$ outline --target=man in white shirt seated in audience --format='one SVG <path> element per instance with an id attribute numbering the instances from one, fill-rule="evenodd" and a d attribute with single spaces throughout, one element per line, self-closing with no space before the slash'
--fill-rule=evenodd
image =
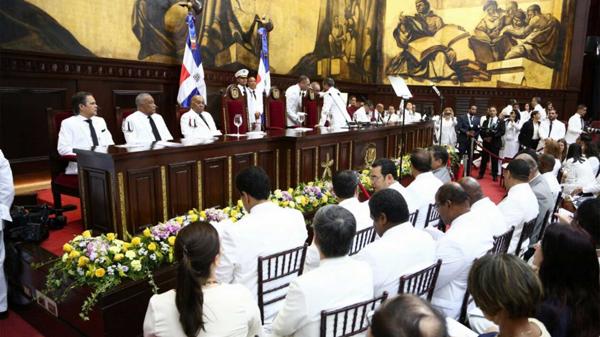
<path id="1" fill-rule="evenodd" d="M 514 253 L 525 222 L 535 219 L 539 211 L 539 206 L 535 195 L 529 184 L 529 175 L 530 171 L 528 163 L 521 159 L 513 159 L 504 171 L 504 185 L 508 191 L 507 195 L 498 205 L 505 218 L 508 228 L 514 226 L 515 228 L 509 248 L 507 253 Z"/>
<path id="2" fill-rule="evenodd" d="M 478 214 L 479 219 L 485 219 L 491 227 L 492 233 L 493 235 L 498 236 L 509 230 L 506 224 L 506 221 L 498 206 L 485 196 L 478 181 L 472 177 L 464 177 L 458 182 L 469 196 L 470 204 L 471 204 L 470 211 L 475 214 Z"/>
<path id="3" fill-rule="evenodd" d="M 419 212 L 417 221 L 415 225 L 417 228 L 422 229 L 429 225 L 433 225 L 427 223 L 427 214 L 430 205 L 435 203 L 435 195 L 442 183 L 431 171 L 431 156 L 428 150 L 419 148 L 413 150 L 410 156 L 411 164 L 411 174 L 414 178 L 407 188 L 407 191 L 412 195 L 420 195 L 418 207 Z"/>
<path id="4" fill-rule="evenodd" d="M 371 166 L 371 171 L 370 175 L 372 186 L 376 192 L 386 188 L 391 188 L 397 190 L 402 195 L 408 206 L 409 213 L 413 213 L 417 210 L 420 203 L 419 197 L 411 194 L 407 189 L 398 182 L 398 171 L 396 165 L 392 160 L 385 158 L 376 159 Z"/>
<path id="5" fill-rule="evenodd" d="M 348 256 L 356 231 L 356 223 L 353 215 L 343 207 L 335 205 L 330 205 L 320 208 L 313 218 L 314 242 L 320 252 L 321 262 L 319 267 L 300 276 L 291 283 L 282 308 L 273 322 L 272 328 L 273 336 L 283 336 L 310 337 L 319 336 L 320 326 L 320 315 L 322 310 L 337 309 L 373 298 L 373 280 L 370 268 L 366 263 L 352 259 Z"/>
<path id="6" fill-rule="evenodd" d="M 415 123 L 421 121 L 421 117 L 422 118 L 420 113 L 414 111 L 414 107 L 412 103 L 407 101 L 404 113 L 404 117 L 405 119 L 404 123 L 406 124 Z"/>
<path id="7" fill-rule="evenodd" d="M 235 178 L 236 187 L 240 194 L 243 205 L 248 214 L 239 221 L 223 228 L 220 232 L 222 247 L 222 254 L 216 272 L 217 279 L 221 282 L 228 283 L 239 283 L 244 285 L 257 297 L 257 257 L 270 255 L 301 246 L 303 245 L 307 238 L 307 233 L 303 215 L 300 211 L 288 208 L 283 208 L 269 201 L 270 192 L 270 180 L 263 168 L 253 166 L 241 171 Z M 277 304 L 265 306 L 265 323 L 270 322 L 279 308 Z"/>
<path id="8" fill-rule="evenodd" d="M 442 259 L 442 264 L 431 303 L 437 309 L 443 312 L 445 316 L 454 319 L 458 318 L 467 286 L 467 280 L 469 271 L 474 259 L 483 256 L 493 247 L 493 237 L 491 226 L 476 213 L 470 211 L 470 205 L 469 196 L 458 183 L 450 182 L 441 186 L 436 195 L 436 202 L 442 221 L 450 226 L 449 230 L 437 241 L 436 254 L 436 259 Z"/>
<path id="9" fill-rule="evenodd" d="M 185 139 L 210 138 L 216 135 L 220 135 L 220 133 L 216 126 L 211 114 L 205 110 L 205 99 L 200 95 L 196 95 L 191 98 L 191 109 L 182 115 L 180 121 L 181 131 Z"/>
<path id="10" fill-rule="evenodd" d="M 122 129 L 127 144 L 138 144 L 151 143 L 157 141 L 165 141 L 172 140 L 173 138 L 166 125 L 161 115 L 155 112 L 157 107 L 152 96 L 147 93 L 141 93 L 136 96 L 135 102 L 137 110 L 126 118 L 123 122 Z"/>
<path id="11" fill-rule="evenodd" d="M 571 116 L 568 121 L 567 130 L 565 136 L 565 140 L 568 145 L 575 143 L 579 137 L 582 133 L 586 133 L 585 128 L 584 117 L 587 112 L 587 107 L 582 104 L 577 106 L 577 112 Z"/>
<path id="12" fill-rule="evenodd" d="M 114 144 L 112 136 L 107 127 L 106 123 L 102 117 L 97 116 L 98 107 L 94 98 L 90 92 L 79 92 L 72 96 L 72 104 L 74 116 L 67 118 L 62 121 L 58 137 L 57 151 L 62 156 L 75 156 L 74 149 L 78 148 L 83 149 L 88 149 L 94 146 L 106 146 Z M 66 168 L 65 174 L 77 174 L 77 161 L 71 161 Z"/>
<path id="13" fill-rule="evenodd" d="M 286 104 L 287 120 L 286 124 L 288 128 L 293 127 L 300 126 L 300 122 L 298 118 L 298 114 L 302 112 L 302 98 L 306 92 L 309 87 L 310 80 L 307 76 L 301 75 L 298 79 L 297 83 L 287 88 L 285 92 Z"/>
<path id="14" fill-rule="evenodd" d="M 557 179 L 557 176 L 553 173 L 553 169 L 556 162 L 554 156 L 547 154 L 543 154 L 539 156 L 539 170 L 542 176 L 547 182 L 549 187 L 552 194 L 552 198 L 555 202 L 557 198 L 562 189 Z"/>
<path id="15" fill-rule="evenodd" d="M 449 155 L 446 147 L 438 145 L 433 145 L 430 149 L 432 160 L 432 173 L 443 183 L 451 182 L 452 178 L 448 166 Z"/>
<path id="16" fill-rule="evenodd" d="M 557 141 L 565 137 L 566 131 L 565 124 L 561 121 L 557 119 L 557 113 L 555 109 L 548 110 L 548 118 L 546 121 L 542 121 L 539 128 L 539 134 L 541 142 L 543 142 L 547 139 L 551 139 Z"/>
<path id="17" fill-rule="evenodd" d="M 395 189 L 385 189 L 375 193 L 369 200 L 369 206 L 375 229 L 380 238 L 366 246 L 354 257 L 369 264 L 373 273 L 374 296 L 379 296 L 386 290 L 390 297 L 398 293 L 399 280 L 401 276 L 413 273 L 430 266 L 435 262 L 435 242 L 431 236 L 424 231 L 414 228 L 408 220 L 409 215 L 405 200 Z"/>

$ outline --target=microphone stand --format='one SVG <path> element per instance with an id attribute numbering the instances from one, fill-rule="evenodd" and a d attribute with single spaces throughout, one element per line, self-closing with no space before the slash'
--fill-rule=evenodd
<path id="1" fill-rule="evenodd" d="M 433 85 L 432 88 L 437 95 L 440 99 L 439 119 L 440 123 L 440 129 L 439 134 L 438 145 L 442 145 L 441 143 L 443 126 L 442 128 L 443 119 L 443 115 L 444 97 L 435 85 Z"/>
<path id="2" fill-rule="evenodd" d="M 404 96 L 402 99 L 401 97 L 402 115 L 400 136 L 400 138 L 402 142 L 402 146 L 400 149 L 400 159 L 399 157 L 400 163 L 400 173 L 402 169 L 402 163 L 404 151 L 403 150 L 405 146 L 404 134 L 405 122 L 405 111 Z"/>

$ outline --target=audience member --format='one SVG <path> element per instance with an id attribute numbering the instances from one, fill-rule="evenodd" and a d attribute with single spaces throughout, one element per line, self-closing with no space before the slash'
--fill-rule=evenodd
<path id="1" fill-rule="evenodd" d="M 422 117 L 420 113 L 414 111 L 414 107 L 412 103 L 411 102 L 407 102 L 405 106 L 404 113 L 404 123 L 407 124 L 413 123 L 420 122 Z"/>
<path id="2" fill-rule="evenodd" d="M 540 97 L 532 97 L 531 103 L 532 111 L 532 117 L 533 115 L 533 111 L 535 111 L 539 112 L 540 116 L 540 120 L 542 121 L 547 119 L 547 115 L 546 111 L 541 104 L 542 102 Z"/>
<path id="3" fill-rule="evenodd" d="M 587 112 L 587 108 L 584 104 L 577 105 L 577 110 L 575 114 L 574 114 L 569 118 L 568 123 L 567 130 L 564 138 L 567 144 L 570 145 L 576 142 L 580 135 L 585 132 L 585 126 L 584 117 Z"/>
<path id="4" fill-rule="evenodd" d="M 519 143 L 518 139 L 521 128 L 521 123 L 518 112 L 513 110 L 508 117 L 504 119 L 505 125 L 505 132 L 503 138 L 503 146 L 500 152 L 500 158 L 512 158 L 518 153 L 519 149 Z"/>
<path id="5" fill-rule="evenodd" d="M 484 150 L 481 154 L 482 159 L 480 164 L 478 178 L 482 179 L 487 168 L 487 164 L 491 159 L 491 174 L 494 182 L 497 180 L 498 168 L 498 158 L 500 149 L 502 145 L 502 137 L 505 132 L 505 124 L 497 115 L 497 111 L 495 106 L 491 106 L 489 109 L 489 113 L 485 120 L 482 123 L 480 135 L 482 137 Z"/>
<path id="6" fill-rule="evenodd" d="M 405 200 L 395 189 L 385 189 L 377 192 L 369 199 L 369 206 L 375 229 L 380 238 L 362 249 L 354 258 L 369 263 L 373 273 L 374 296 L 380 296 L 385 290 L 389 295 L 398 293 L 399 280 L 401 276 L 415 272 L 431 265 L 435 262 L 435 242 L 427 233 L 413 227 L 409 220 L 409 215 Z"/>
<path id="7" fill-rule="evenodd" d="M 437 145 L 433 145 L 430 149 L 430 151 L 432 158 L 431 164 L 432 172 L 442 183 L 446 183 L 451 181 L 452 179 L 448 165 L 449 156 L 448 151 L 444 146 Z"/>
<path id="8" fill-rule="evenodd" d="M 270 182 L 269 178 L 263 169 L 255 166 L 243 170 L 236 176 L 235 181 L 236 187 L 240 193 L 244 208 L 248 213 L 238 222 L 224 227 L 221 232 L 222 254 L 216 273 L 217 279 L 224 283 L 240 283 L 246 286 L 254 296 L 257 296 L 257 257 L 266 256 L 303 245 L 307 237 L 307 233 L 302 213 L 296 209 L 283 208 L 269 201 L 270 191 Z M 264 308 L 265 323 L 271 321 L 278 308 L 275 303 Z"/>
<path id="9" fill-rule="evenodd" d="M 497 205 L 505 218 L 508 228 L 514 226 L 515 228 L 508 252 L 514 254 L 525 222 L 535 219 L 539 212 L 539 206 L 535 195 L 528 182 L 529 180 L 530 168 L 526 161 L 521 159 L 513 159 L 504 171 L 504 182 L 505 186 L 508 191 L 507 196 Z"/>
<path id="10" fill-rule="evenodd" d="M 542 122 L 540 126 L 540 138 L 543 143 L 548 139 L 551 139 L 556 141 L 565 137 L 566 129 L 564 123 L 557 119 L 557 111 L 551 108 L 548 112 L 548 119 Z"/>
<path id="11" fill-rule="evenodd" d="M 542 176 L 546 181 L 549 187 L 552 194 L 553 200 L 556 200 L 558 196 L 562 189 L 553 170 L 556 162 L 554 156 L 547 154 L 543 154 L 538 158 L 539 164 L 539 170 Z"/>
<path id="12" fill-rule="evenodd" d="M 337 205 L 329 205 L 321 208 L 317 211 L 313 220 L 314 236 L 314 242 L 321 254 L 321 262 L 319 267 L 300 276 L 291 283 L 282 308 L 277 315 L 272 326 L 273 336 L 285 336 L 310 337 L 319 335 L 320 315 L 322 310 L 341 308 L 359 302 L 373 299 L 373 283 L 371 270 L 367 264 L 353 259 L 347 256 L 351 247 L 356 231 L 355 219 L 349 211 Z"/>
<path id="13" fill-rule="evenodd" d="M 409 211 L 409 214 L 415 212 L 420 204 L 418 196 L 414 196 L 403 186 L 397 181 L 398 177 L 398 171 L 396 165 L 392 160 L 385 158 L 376 159 L 371 166 L 371 171 L 370 176 L 372 185 L 375 191 L 378 191 L 387 188 L 391 188 L 399 192 L 407 203 Z"/>
<path id="14" fill-rule="evenodd" d="M 546 229 L 541 245 L 537 245 L 533 264 L 539 268 L 538 273 L 544 289 L 543 301 L 538 308 L 536 318 L 543 322 L 553 337 L 595 337 L 600 335 L 600 276 L 599 266 L 594 245 L 588 233 L 577 227 L 561 224 L 552 224 Z"/>
<path id="15" fill-rule="evenodd" d="M 539 130 L 541 117 L 538 111 L 535 110 L 531 112 L 531 118 L 522 125 L 518 138 L 521 147 L 529 148 L 533 150 L 537 149 L 540 138 L 539 134 Z"/>
<path id="16" fill-rule="evenodd" d="M 470 211 L 475 214 L 477 214 L 480 219 L 486 219 L 491 227 L 493 235 L 498 236 L 506 232 L 509 228 L 506 223 L 504 216 L 497 205 L 485 196 L 478 181 L 471 177 L 464 177 L 458 182 L 469 196 L 470 205 Z"/>
<path id="17" fill-rule="evenodd" d="M 457 119 L 456 131 L 459 148 L 459 157 L 467 154 L 470 159 L 472 158 L 472 147 L 471 141 L 476 140 L 479 135 L 480 127 L 480 118 L 477 114 L 477 106 L 472 104 L 465 115 L 459 115 Z M 470 175 L 471 169 L 471 160 L 468 160 L 466 170 L 467 175 Z"/>
<path id="18" fill-rule="evenodd" d="M 591 237 L 597 249 L 600 248 L 600 198 L 594 198 L 593 199 L 589 199 L 582 202 L 577 209 L 574 215 L 574 224 L 579 226 L 585 230 Z"/>
<path id="19" fill-rule="evenodd" d="M 157 141 L 165 141 L 172 140 L 173 138 L 166 125 L 162 116 L 155 111 L 157 107 L 152 96 L 147 93 L 141 93 L 136 96 L 135 101 L 137 110 L 126 118 L 123 122 L 122 129 L 127 144 L 136 144 L 151 143 Z"/>
<path id="20" fill-rule="evenodd" d="M 469 292 L 477 305 L 488 319 L 497 325 L 498 331 L 481 334 L 480 337 L 509 336 L 532 336 L 551 337 L 543 323 L 532 317 L 535 315 L 536 309 L 542 298 L 542 286 L 534 271 L 522 260 L 514 255 L 502 254 L 494 255 L 488 254 L 474 262 L 469 274 L 468 283 Z"/>
<path id="21" fill-rule="evenodd" d="M 191 106 L 190 110 L 182 115 L 180 121 L 181 132 L 182 132 L 184 138 L 189 138 L 193 139 L 198 138 L 211 138 L 212 136 L 219 135 L 220 133 L 210 113 L 204 110 L 206 105 L 204 98 L 200 95 L 196 95 L 191 98 Z"/>
<path id="22" fill-rule="evenodd" d="M 4 156 L 3 152 L 0 149 L 0 320 L 8 318 L 7 284 L 4 271 L 4 262 L 5 252 L 3 236 L 4 221 L 12 221 L 10 213 L 10 209 L 14 199 L 15 191 L 12 173 L 9 161 Z"/>
<path id="23" fill-rule="evenodd" d="M 333 177 L 332 180 L 333 191 L 337 198 L 339 206 L 344 207 L 352 213 L 356 219 L 357 231 L 364 229 L 373 225 L 373 221 L 370 216 L 369 207 L 367 202 L 361 202 L 358 200 L 359 190 L 359 178 L 355 171 L 348 170 L 338 171 Z"/>
<path id="24" fill-rule="evenodd" d="M 426 301 L 414 295 L 408 294 L 402 294 L 387 301 L 374 313 L 369 330 L 368 337 L 448 337 L 448 331 L 444 317 Z"/>
<path id="25" fill-rule="evenodd" d="M 262 334 L 262 329 L 259 309 L 251 293 L 244 286 L 235 284 L 223 284 L 216 281 L 215 269 L 219 262 L 220 245 L 217 231 L 211 224 L 203 222 L 194 222 L 182 228 L 176 238 L 174 252 L 177 263 L 177 288 L 151 296 L 144 321 L 143 330 L 145 337 L 173 336 L 178 337 L 215 336 L 229 336 L 250 337 Z"/>
<path id="26" fill-rule="evenodd" d="M 457 141 L 457 137 L 455 128 L 457 124 L 457 120 L 451 107 L 446 107 L 443 112 L 441 119 L 441 127 L 440 124 L 440 117 L 438 116 L 433 117 L 435 124 L 435 131 L 436 143 L 442 145 L 448 145 L 455 146 Z M 441 134 L 439 133 L 441 128 Z"/>
<path id="27" fill-rule="evenodd" d="M 567 158 L 563 164 L 563 170 L 564 192 L 569 194 L 577 187 L 581 187 L 594 184 L 595 177 L 591 165 L 583 155 L 580 144 L 575 143 L 568 146 Z"/>
<path id="28" fill-rule="evenodd" d="M 562 166 L 563 155 L 561 151 L 561 141 L 564 142 L 564 140 L 555 141 L 550 139 L 547 139 L 544 147 L 543 154 L 551 155 L 554 158 L 555 162 L 552 169 L 552 173 L 557 179 L 560 170 Z"/>
<path id="29" fill-rule="evenodd" d="M 396 113 L 395 107 L 392 105 L 391 104 L 388 108 L 386 115 L 385 113 L 384 122 L 387 123 L 401 123 L 401 119 L 398 113 Z"/>
<path id="30" fill-rule="evenodd" d="M 436 204 L 443 222 L 452 226 L 437 243 L 436 254 L 437 259 L 443 259 L 432 301 L 433 306 L 443 312 L 445 316 L 456 319 L 459 315 L 467 285 L 468 273 L 474 259 L 483 255 L 493 247 L 493 235 L 489 224 L 481 219 L 476 213 L 470 212 L 469 196 L 458 183 L 451 182 L 441 186 L 436 194 Z"/>
<path id="31" fill-rule="evenodd" d="M 580 136 L 580 140 L 579 142 L 582 148 L 582 153 L 584 154 L 592 169 L 594 176 L 598 176 L 600 169 L 599 151 L 598 150 L 597 144 L 592 141 L 592 137 L 588 134 L 584 134 Z"/>
<path id="32" fill-rule="evenodd" d="M 427 222 L 427 214 L 430 205 L 435 203 L 435 195 L 442 183 L 431 171 L 431 156 L 428 150 L 420 148 L 413 150 L 410 156 L 411 164 L 411 175 L 415 178 L 406 189 L 412 196 L 418 195 L 419 197 L 417 208 L 419 212 L 415 226 L 420 229 L 421 229 L 429 225 Z"/>

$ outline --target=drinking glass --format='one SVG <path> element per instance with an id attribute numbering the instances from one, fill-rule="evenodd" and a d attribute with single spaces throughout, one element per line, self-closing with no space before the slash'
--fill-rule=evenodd
<path id="1" fill-rule="evenodd" d="M 234 116 L 234 120 L 233 122 L 234 124 L 237 128 L 237 132 L 236 136 L 240 136 L 239 129 L 243 122 L 242 116 L 241 114 L 237 114 Z"/>
<path id="2" fill-rule="evenodd" d="M 299 113 L 298 116 L 298 121 L 300 122 L 300 126 L 302 127 L 305 120 L 305 113 Z"/>

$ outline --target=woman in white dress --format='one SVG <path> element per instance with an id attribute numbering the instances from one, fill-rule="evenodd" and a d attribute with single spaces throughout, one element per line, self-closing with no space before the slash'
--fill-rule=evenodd
<path id="1" fill-rule="evenodd" d="M 144 337 L 201 337 L 205 336 L 236 337 L 250 337 L 263 335 L 259 308 L 250 291 L 240 284 L 221 284 L 216 281 L 215 271 L 220 255 L 220 243 L 218 233 L 213 226 L 205 222 L 194 222 L 181 229 L 176 238 L 174 250 L 175 257 L 178 262 L 176 289 L 151 296 L 143 326 Z"/>
<path id="2" fill-rule="evenodd" d="M 580 145 L 575 143 L 570 145 L 567 152 L 567 158 L 563 165 L 563 177 L 562 175 L 564 190 L 565 193 L 570 194 L 576 187 L 587 186 L 594 183 L 595 177 L 592 167 L 590 164 L 582 154 L 582 150 Z"/>
<path id="3" fill-rule="evenodd" d="M 517 112 L 513 110 L 505 121 L 505 133 L 502 138 L 503 138 L 503 147 L 500 152 L 500 158 L 513 158 L 519 151 L 519 143 L 518 138 L 521 127 L 520 118 Z"/>
<path id="4" fill-rule="evenodd" d="M 457 141 L 457 137 L 455 129 L 457 122 L 453 109 L 449 107 L 446 107 L 443 112 L 443 117 L 441 123 L 441 141 L 440 138 L 440 123 L 439 116 L 433 116 L 436 140 L 439 140 L 439 145 L 450 145 L 455 146 Z"/>

